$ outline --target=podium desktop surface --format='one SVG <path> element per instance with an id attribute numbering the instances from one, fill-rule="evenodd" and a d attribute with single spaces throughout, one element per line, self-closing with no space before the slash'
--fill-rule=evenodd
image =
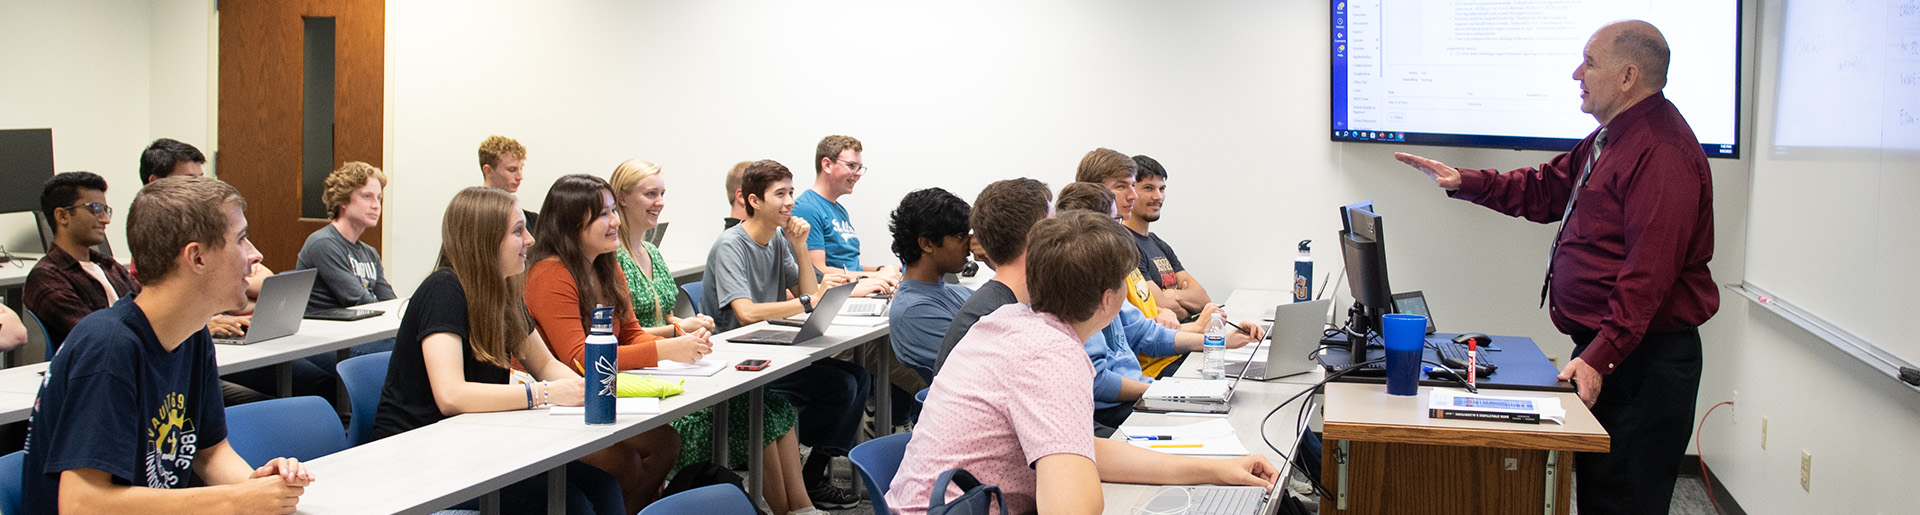
<path id="1" fill-rule="evenodd" d="M 1479 353 L 1483 362 L 1498 366 L 1494 374 L 1477 377 L 1476 386 L 1481 388 L 1540 391 L 1571 392 L 1575 390 L 1570 383 L 1558 379 L 1559 370 L 1546 357 L 1531 338 L 1511 336 L 1492 336 L 1494 351 L 1483 348 Z M 1350 351 L 1344 345 L 1329 347 L 1321 357 L 1324 363 L 1342 365 L 1349 363 Z M 1383 364 L 1381 374 L 1372 376 L 1347 375 L 1335 380 L 1342 382 L 1385 384 Z M 1458 382 L 1449 380 L 1432 380 L 1420 373 L 1420 386 L 1457 386 Z M 1426 337 L 1437 345 L 1457 345 L 1450 341 L 1455 333 L 1439 333 Z M 1422 359 L 1436 363 L 1442 362 L 1435 350 L 1429 346 L 1422 350 Z M 1379 347 L 1368 347 L 1368 358 L 1384 357 L 1385 349 Z"/>

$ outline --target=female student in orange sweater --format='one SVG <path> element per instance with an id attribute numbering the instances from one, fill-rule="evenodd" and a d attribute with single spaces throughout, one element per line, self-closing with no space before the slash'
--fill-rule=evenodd
<path id="1" fill-rule="evenodd" d="M 578 174 L 561 177 L 549 190 L 535 228 L 535 245 L 530 256 L 534 263 L 527 274 L 526 303 L 541 336 L 558 359 L 577 368 L 584 358 L 589 312 L 597 305 L 614 306 L 615 332 L 619 340 L 618 365 L 621 370 L 655 366 L 661 359 L 692 363 L 711 351 L 706 329 L 671 338 L 661 338 L 645 331 L 635 318 L 623 275 L 613 253 L 621 247 L 618 237 L 620 219 L 610 186 L 598 177 Z M 663 426 L 615 446 L 631 453 L 600 453 L 582 460 L 608 471 L 621 481 L 629 511 L 636 511 L 657 498 L 659 489 L 679 454 L 679 435 L 669 426 Z"/>

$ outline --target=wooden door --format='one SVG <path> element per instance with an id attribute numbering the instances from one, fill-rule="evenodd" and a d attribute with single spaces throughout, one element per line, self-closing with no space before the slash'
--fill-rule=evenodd
<path id="1" fill-rule="evenodd" d="M 303 127 L 304 62 L 308 18 L 330 18 L 334 20 L 331 170 L 348 161 L 363 161 L 383 169 L 384 0 L 220 0 L 219 5 L 219 51 L 218 150 L 214 169 L 220 178 L 236 187 L 247 198 L 252 240 L 264 256 L 266 265 L 277 271 L 290 270 L 307 236 L 328 222 L 327 218 L 302 217 L 302 169 L 306 131 Z M 376 228 L 363 234 L 360 240 L 381 249 L 380 229 Z"/>

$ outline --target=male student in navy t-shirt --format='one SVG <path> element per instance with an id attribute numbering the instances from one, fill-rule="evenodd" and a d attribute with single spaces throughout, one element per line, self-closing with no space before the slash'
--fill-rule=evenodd
<path id="1" fill-rule="evenodd" d="M 255 469 L 228 445 L 217 367 L 207 321 L 213 315 L 245 305 L 248 273 L 262 257 L 247 238 L 244 200 L 231 186 L 210 178 L 182 177 L 157 180 L 138 193 L 128 214 L 129 247 L 144 280 L 142 292 L 86 317 L 76 326 L 46 374 L 30 420 L 23 474 L 24 511 L 29 514 L 150 512 L 292 513 L 302 492 L 315 478 L 294 458 L 276 458 Z M 205 487 L 188 488 L 195 473 Z"/>

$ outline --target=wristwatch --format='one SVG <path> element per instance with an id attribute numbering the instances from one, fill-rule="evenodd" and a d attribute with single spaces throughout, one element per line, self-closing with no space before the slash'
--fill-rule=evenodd
<path id="1" fill-rule="evenodd" d="M 810 294 L 802 294 L 797 298 L 803 307 L 805 313 L 813 313 L 814 308 Z"/>

